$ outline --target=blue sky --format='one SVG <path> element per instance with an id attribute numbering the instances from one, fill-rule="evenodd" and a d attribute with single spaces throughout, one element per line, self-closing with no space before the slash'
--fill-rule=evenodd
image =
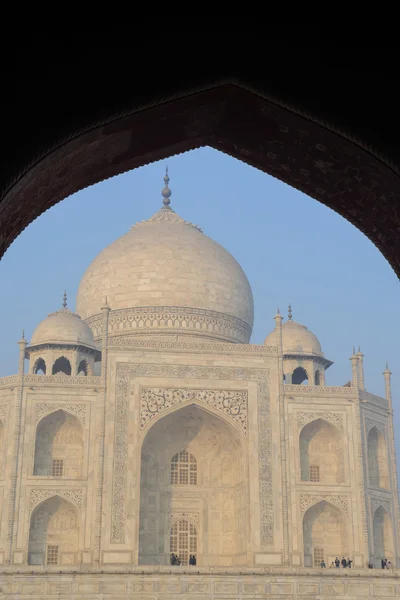
<path id="1" fill-rule="evenodd" d="M 199 225 L 206 234 L 217 241 L 234 255 L 248 276 L 255 298 L 255 323 L 252 342 L 261 343 L 274 326 L 273 318 L 278 306 L 286 318 L 288 302 L 292 304 L 293 318 L 306 326 L 318 336 L 326 357 L 335 362 L 327 373 L 327 384 L 342 385 L 351 377 L 350 355 L 353 345 L 360 345 L 365 357 L 365 380 L 368 391 L 384 395 L 383 371 L 387 359 L 393 374 L 392 379 L 397 436 L 400 440 L 400 413 L 397 409 L 400 386 L 399 352 L 400 324 L 396 311 L 400 298 L 400 285 L 391 267 L 371 242 L 347 221 L 323 205 L 265 174 L 210 148 L 204 148 L 137 169 L 77 193 L 49 210 L 26 229 L 12 245 L 0 263 L 1 293 L 0 301 L 1 315 L 0 376 L 16 373 L 18 363 L 18 340 L 24 327 L 28 341 L 37 324 L 49 313 L 61 307 L 63 292 L 67 289 L 70 309 L 74 309 L 77 289 L 85 269 L 102 249 L 124 233 L 138 220 L 146 219 L 159 209 L 162 202 L 161 193 L 166 162 L 169 168 L 172 207 L 184 218 Z"/>

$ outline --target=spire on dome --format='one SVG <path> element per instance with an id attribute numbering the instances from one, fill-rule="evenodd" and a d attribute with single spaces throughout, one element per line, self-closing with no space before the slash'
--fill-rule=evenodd
<path id="1" fill-rule="evenodd" d="M 67 294 L 65 289 L 63 297 L 63 303 L 62 305 L 64 309 L 67 308 Z"/>
<path id="2" fill-rule="evenodd" d="M 292 320 L 292 308 L 290 303 L 289 302 L 288 311 L 288 319 L 291 320 Z"/>
<path id="3" fill-rule="evenodd" d="M 168 185 L 170 180 L 168 173 L 168 166 L 166 166 L 166 173 L 164 177 L 164 180 L 165 186 L 162 191 L 163 201 L 164 206 L 168 206 L 170 205 L 170 201 L 171 191 Z"/>

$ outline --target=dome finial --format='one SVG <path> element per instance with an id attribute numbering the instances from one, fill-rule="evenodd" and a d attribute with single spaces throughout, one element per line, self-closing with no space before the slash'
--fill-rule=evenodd
<path id="1" fill-rule="evenodd" d="M 288 311 L 288 319 L 291 320 L 292 320 L 292 308 L 290 303 L 289 302 Z"/>
<path id="2" fill-rule="evenodd" d="M 63 308 L 67 308 L 67 294 L 65 289 L 63 297 Z"/>
<path id="3" fill-rule="evenodd" d="M 166 166 L 166 173 L 164 177 L 164 180 L 165 186 L 162 191 L 163 201 L 164 206 L 169 206 L 170 202 L 171 191 L 168 185 L 170 180 L 168 173 L 168 166 Z"/>

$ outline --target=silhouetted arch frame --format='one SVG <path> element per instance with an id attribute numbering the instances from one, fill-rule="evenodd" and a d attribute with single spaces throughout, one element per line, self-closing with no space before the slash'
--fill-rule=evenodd
<path id="1" fill-rule="evenodd" d="M 242 82 L 233 81 L 211 84 L 206 88 L 189 90 L 179 96 L 171 95 L 145 106 L 133 105 L 122 112 L 107 112 L 95 121 L 89 115 L 85 124 L 78 130 L 71 128 L 64 136 L 32 158 L 8 184 L 2 193 L 0 205 L 0 256 L 26 226 L 51 206 L 82 189 L 113 176 L 167 157 L 204 146 L 211 146 L 275 177 L 321 202 L 346 218 L 368 237 L 388 260 L 396 273 L 400 276 L 400 251 L 398 247 L 398 234 L 400 219 L 392 209 L 393 204 L 400 204 L 400 181 L 393 162 L 331 123 L 323 122 L 276 97 L 247 87 Z"/>

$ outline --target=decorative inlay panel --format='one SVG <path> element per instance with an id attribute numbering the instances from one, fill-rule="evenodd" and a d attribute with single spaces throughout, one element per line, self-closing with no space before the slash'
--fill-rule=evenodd
<path id="1" fill-rule="evenodd" d="M 336 395 L 348 397 L 352 397 L 356 396 L 354 388 L 349 387 L 333 386 L 318 386 L 302 385 L 284 384 L 283 390 L 286 395 L 290 393 L 296 396 L 305 395 L 313 395 L 317 397 L 323 397 L 327 395 L 329 396 Z"/>
<path id="2" fill-rule="evenodd" d="M 49 414 L 58 410 L 64 410 L 74 415 L 84 424 L 86 423 L 87 406 L 84 404 L 74 404 L 52 403 L 36 403 L 36 424 L 45 416 Z"/>
<path id="3" fill-rule="evenodd" d="M 175 405 L 192 401 L 196 401 L 206 405 L 210 405 L 219 411 L 234 419 L 245 433 L 247 430 L 247 421 L 248 417 L 247 410 L 247 391 L 196 389 L 152 388 L 142 388 L 140 398 L 141 402 L 140 411 L 140 426 L 141 430 L 153 419 L 160 413 Z"/>
<path id="4" fill-rule="evenodd" d="M 390 516 L 391 512 L 391 504 L 390 500 L 388 500 L 372 497 L 371 499 L 370 497 L 371 514 L 373 518 L 375 512 L 379 506 L 383 506 L 382 507 Z"/>
<path id="5" fill-rule="evenodd" d="M 343 430 L 344 422 L 343 413 L 302 412 L 297 412 L 297 424 L 299 429 L 303 428 L 307 424 L 313 421 L 318 419 L 322 419 L 330 423 L 338 428 Z"/>
<path id="6" fill-rule="evenodd" d="M 190 341 L 186 338 L 185 340 L 167 339 L 167 336 L 162 337 L 157 335 L 154 339 L 145 338 L 145 340 L 135 336 L 125 337 L 110 337 L 109 348 L 113 349 L 136 348 L 149 348 L 160 351 L 166 349 L 178 352 L 185 352 L 189 350 L 193 352 L 199 351 L 203 353 L 207 352 L 212 353 L 229 353 L 248 355 L 277 356 L 277 347 L 252 344 L 242 344 L 223 342 L 199 341 Z"/>
<path id="7" fill-rule="evenodd" d="M 366 417 L 365 420 L 366 434 L 368 435 L 370 431 L 373 427 L 376 427 L 379 432 L 386 438 L 386 429 L 385 424 L 379 421 Z"/>
<path id="8" fill-rule="evenodd" d="M 139 364 L 117 364 L 116 381 L 116 400 L 113 487 L 111 538 L 111 543 L 125 543 L 126 513 L 128 439 L 129 421 L 128 417 L 129 383 L 131 377 L 149 377 L 206 379 L 210 380 L 215 379 L 257 381 L 260 467 L 259 480 L 260 532 L 261 545 L 272 545 L 274 541 L 273 528 L 272 475 L 271 438 L 271 426 L 268 369 L 176 365 L 154 364 Z"/>
<path id="9" fill-rule="evenodd" d="M 0 420 L 5 424 L 7 418 L 8 412 L 8 406 L 7 404 L 4 404 L 0 405 Z"/>
<path id="10" fill-rule="evenodd" d="M 24 375 L 24 383 L 37 386 L 49 384 L 56 386 L 75 385 L 78 387 L 97 387 L 102 385 L 102 380 L 100 376 L 83 376 L 49 375 Z"/>
<path id="11" fill-rule="evenodd" d="M 54 496 L 59 496 L 71 502 L 80 510 L 82 509 L 83 501 L 83 490 L 77 489 L 54 488 L 52 489 L 31 489 L 30 496 L 30 512 L 39 504 L 45 500 Z"/>
<path id="12" fill-rule="evenodd" d="M 326 495 L 304 494 L 300 494 L 300 507 L 302 516 L 306 511 L 307 509 L 314 505 L 323 500 L 332 504 L 339 508 L 347 514 L 348 514 L 348 504 L 349 500 L 347 495 Z"/>

